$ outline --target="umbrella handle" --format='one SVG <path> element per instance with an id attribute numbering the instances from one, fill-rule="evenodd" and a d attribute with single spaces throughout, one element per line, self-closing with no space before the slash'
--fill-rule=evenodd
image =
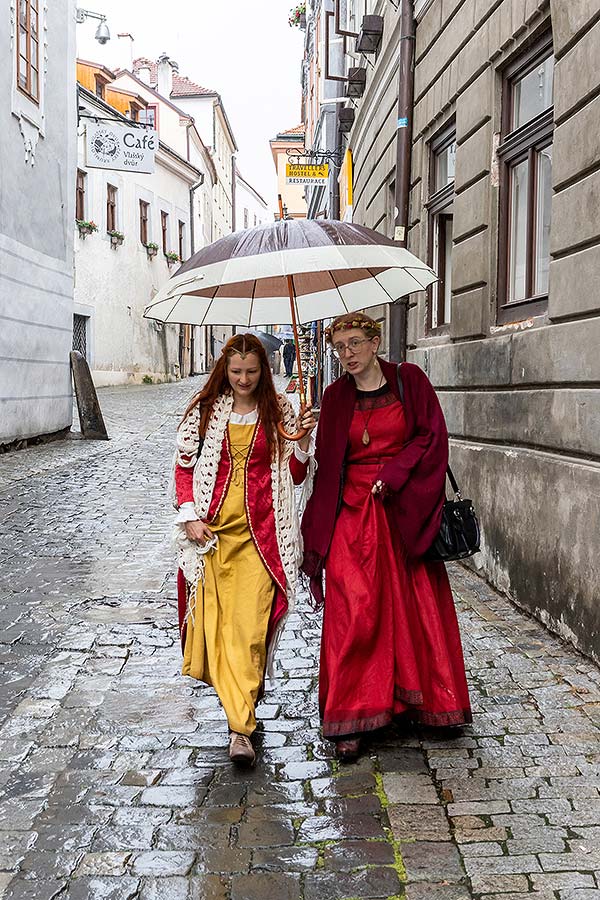
<path id="1" fill-rule="evenodd" d="M 297 434 L 290 434 L 285 431 L 284 427 L 282 422 L 277 422 L 277 428 L 278 432 L 283 439 L 291 441 L 297 441 L 304 437 L 307 433 L 307 429 L 300 428 Z"/>
<path id="2" fill-rule="evenodd" d="M 302 428 L 295 434 L 291 434 L 286 431 L 281 420 L 277 424 L 277 431 L 283 439 L 295 442 L 303 438 L 308 433 L 308 429 Z M 306 405 L 302 404 L 300 408 L 300 416 L 301 418 L 306 409 Z"/>

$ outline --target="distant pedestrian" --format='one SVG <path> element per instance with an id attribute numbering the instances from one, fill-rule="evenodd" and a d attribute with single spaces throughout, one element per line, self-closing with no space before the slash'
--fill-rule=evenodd
<path id="1" fill-rule="evenodd" d="M 319 700 L 324 736 L 336 742 L 339 758 L 348 760 L 358 756 L 362 736 L 391 722 L 399 714 L 429 726 L 459 725 L 472 721 L 459 632 L 451 591 L 443 562 L 425 562 L 423 556 L 437 535 L 445 489 L 449 441 L 442 411 L 432 386 L 420 367 L 406 363 L 399 367 L 378 357 L 380 324 L 362 313 L 341 316 L 331 324 L 328 335 L 345 373 L 323 393 L 316 447 L 317 468 L 314 489 L 303 518 L 304 570 L 310 577 L 313 595 L 324 607 L 319 693 Z M 402 378 L 405 405 L 400 402 L 398 375 Z M 327 583 L 323 597 L 323 572 Z"/>
<path id="2" fill-rule="evenodd" d="M 293 370 L 296 353 L 295 343 L 290 340 L 286 340 L 283 349 L 283 357 L 286 377 L 291 377 L 293 373 Z"/>
<path id="3" fill-rule="evenodd" d="M 227 342 L 204 388 L 193 398 L 178 429 L 175 475 L 180 574 L 178 583 L 180 623 L 183 653 L 183 674 L 213 685 L 223 706 L 230 728 L 229 755 L 233 761 L 252 764 L 255 758 L 251 738 L 256 726 L 255 706 L 262 693 L 265 670 L 284 619 L 293 601 L 301 552 L 293 485 L 303 482 L 310 468 L 309 439 L 316 422 L 310 410 L 301 418 L 309 433 L 296 444 L 278 437 L 277 424 L 281 419 L 289 434 L 297 431 L 296 417 L 288 400 L 276 394 L 265 351 L 256 336 L 238 333 Z"/>

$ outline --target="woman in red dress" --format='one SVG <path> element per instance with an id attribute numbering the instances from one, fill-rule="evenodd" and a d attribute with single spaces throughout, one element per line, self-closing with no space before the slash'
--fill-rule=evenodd
<path id="1" fill-rule="evenodd" d="M 361 736 L 390 723 L 400 713 L 429 726 L 460 725 L 472 721 L 458 626 L 451 592 L 444 564 L 422 559 L 439 531 L 448 457 L 448 438 L 442 411 L 430 381 L 419 367 L 405 362 L 399 367 L 378 357 L 380 325 L 368 316 L 357 312 L 334 319 L 327 336 L 346 372 L 324 393 L 317 435 L 315 485 L 302 522 L 305 555 L 303 565 L 317 603 L 324 602 L 319 701 L 324 736 L 336 742 L 338 756 L 345 760 L 358 756 Z M 400 401 L 399 377 L 402 381 L 404 403 Z M 323 595 L 323 572 L 327 586 Z"/>

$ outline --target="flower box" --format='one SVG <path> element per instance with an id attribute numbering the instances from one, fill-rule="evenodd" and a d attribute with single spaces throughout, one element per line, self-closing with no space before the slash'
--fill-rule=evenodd
<path id="1" fill-rule="evenodd" d="M 109 235 L 111 242 L 111 246 L 114 250 L 123 243 L 124 239 L 124 234 L 120 232 L 116 231 L 110 231 L 106 233 Z"/>
<path id="2" fill-rule="evenodd" d="M 180 257 L 178 253 L 174 251 L 169 251 L 164 254 L 166 259 L 169 266 L 170 267 L 181 261 Z"/>
<path id="3" fill-rule="evenodd" d="M 288 21 L 290 27 L 298 27 L 301 29 L 306 29 L 306 3 L 300 3 L 290 10 Z"/>
<path id="4" fill-rule="evenodd" d="M 158 244 L 153 242 L 149 242 L 144 245 L 145 246 L 148 257 L 151 259 L 157 255 L 159 249 Z"/>
<path id="5" fill-rule="evenodd" d="M 98 226 L 91 220 L 80 220 L 76 219 L 76 224 L 78 228 L 79 232 L 79 236 L 83 239 L 88 235 L 98 230 Z"/>

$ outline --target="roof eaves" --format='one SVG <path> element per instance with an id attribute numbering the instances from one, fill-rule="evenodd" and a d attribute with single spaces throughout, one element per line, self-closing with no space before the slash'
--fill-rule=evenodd
<path id="1" fill-rule="evenodd" d="M 121 75 L 125 74 L 134 79 L 136 83 L 148 90 L 158 99 L 159 99 L 165 103 L 183 117 L 189 119 L 193 119 L 193 117 L 175 104 L 169 99 L 165 97 L 149 85 L 148 85 L 136 76 L 135 74 L 128 70 L 122 70 Z"/>

